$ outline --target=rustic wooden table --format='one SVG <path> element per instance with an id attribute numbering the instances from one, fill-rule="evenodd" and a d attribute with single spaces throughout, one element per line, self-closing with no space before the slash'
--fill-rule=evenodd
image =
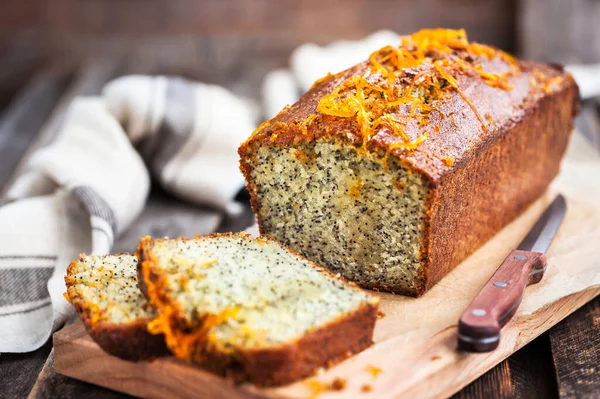
<path id="1" fill-rule="evenodd" d="M 213 65 L 188 65 L 182 68 L 175 67 L 172 57 L 160 59 L 147 52 L 143 54 L 128 52 L 126 57 L 121 52 L 96 58 L 83 63 L 66 60 L 53 61 L 32 52 L 26 53 L 3 47 L 0 51 L 0 175 L 0 191 L 9 185 L 25 156 L 33 149 L 48 142 L 56 132 L 66 107 L 74 95 L 97 94 L 104 83 L 116 76 L 127 73 L 176 73 L 203 80 L 225 85 L 236 92 L 249 97 L 256 97 L 262 75 L 272 67 L 265 58 L 248 68 L 209 52 L 202 58 L 212 60 Z M 600 296 L 589 303 L 458 393 L 457 398 L 551 398 L 555 397 L 568 398 L 600 397 Z M 0 354 L 0 397 L 67 398 L 91 397 L 96 398 L 119 398 L 125 395 L 55 374 L 53 368 L 52 343 L 50 339 L 43 347 L 30 354 Z M 147 234 L 177 236 L 204 233 L 202 226 L 217 216 L 209 210 L 183 204 L 154 187 L 147 208 L 134 226 L 120 239 L 117 250 L 128 250 L 137 236 Z M 580 130 L 600 149 L 600 106 L 596 103 L 585 104 L 577 122 Z M 253 220 L 248 206 L 245 215 L 241 219 L 221 221 L 219 231 L 244 229 Z M 238 199 L 247 205 L 247 197 L 242 193 Z M 205 70 L 220 71 L 208 76 Z M 164 223 L 165 215 L 169 215 L 169 223 Z"/>

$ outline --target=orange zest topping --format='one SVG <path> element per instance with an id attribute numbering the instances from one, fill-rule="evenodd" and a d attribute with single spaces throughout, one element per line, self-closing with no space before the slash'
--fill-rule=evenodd
<path id="1" fill-rule="evenodd" d="M 452 166 L 454 162 L 454 159 L 451 157 L 443 157 L 439 159 L 446 164 L 448 166 Z"/>
<path id="2" fill-rule="evenodd" d="M 310 116 L 299 124 L 299 127 L 301 131 L 304 135 L 308 134 L 307 128 L 313 121 L 316 117 L 316 114 L 311 114 Z"/>
<path id="3" fill-rule="evenodd" d="M 383 372 L 384 371 L 380 368 L 372 365 L 368 365 L 366 368 L 366 371 L 371 374 L 374 378 L 378 377 L 379 374 Z"/>
<path id="4" fill-rule="evenodd" d="M 331 77 L 332 79 L 334 75 L 330 74 L 332 73 L 327 73 L 327 75 L 315 81 L 311 87 L 311 89 L 330 79 Z"/>
<path id="5" fill-rule="evenodd" d="M 162 274 L 159 278 L 153 279 L 151 275 L 151 271 L 155 264 L 152 260 L 145 260 L 142 269 L 146 283 L 148 295 L 153 306 L 159 310 L 157 317 L 148 324 L 147 329 L 151 334 L 164 334 L 166 343 L 168 347 L 174 355 L 180 358 L 199 361 L 197 351 L 194 350 L 197 346 L 199 342 L 207 342 L 211 339 L 209 335 L 212 329 L 222 324 L 230 318 L 235 316 L 240 309 L 237 307 L 227 307 L 217 314 L 209 314 L 205 315 L 200 326 L 193 328 L 191 332 L 186 332 L 172 326 L 178 321 L 181 321 L 183 314 L 176 303 L 167 299 L 167 295 L 163 292 L 166 284 L 166 275 Z"/>
<path id="6" fill-rule="evenodd" d="M 218 261 L 217 259 L 213 259 L 213 260 L 208 261 L 201 264 L 202 267 L 209 267 L 214 265 L 218 263 Z"/>
<path id="7" fill-rule="evenodd" d="M 540 98 L 539 97 L 544 94 L 552 94 L 555 90 L 560 89 L 561 84 L 565 81 L 564 75 L 562 75 L 551 77 L 548 76 L 538 68 L 532 68 L 532 75 L 530 79 L 530 90 L 533 94 L 534 99 Z"/>
<path id="8" fill-rule="evenodd" d="M 312 379 L 306 380 L 302 383 L 311 391 L 309 399 L 315 399 L 322 393 L 328 391 L 341 391 L 345 389 L 347 385 L 347 381 L 345 378 L 341 378 L 337 377 L 339 378 L 335 378 L 330 382 L 322 382 L 318 380 Z"/>
<path id="9" fill-rule="evenodd" d="M 102 310 L 97 304 L 93 303 L 89 303 L 88 305 L 89 311 L 89 322 L 91 326 L 95 326 L 96 324 L 101 322 L 105 320 L 106 318 L 106 313 L 108 309 L 106 309 Z"/>
<path id="10" fill-rule="evenodd" d="M 429 134 L 437 131 L 423 133 L 420 137 L 412 138 L 406 133 L 404 127 L 415 117 L 420 126 L 427 126 L 430 112 L 436 110 L 434 103 L 450 91 L 456 91 L 471 109 L 481 124 L 483 131 L 487 128 L 485 121 L 471 102 L 459 87 L 458 76 L 466 74 L 476 76 L 489 86 L 504 90 L 510 90 L 514 87 L 508 78 L 519 71 L 516 62 L 510 55 L 488 46 L 476 43 L 470 43 L 464 30 L 430 29 L 420 31 L 410 36 L 402 37 L 400 47 L 387 46 L 371 54 L 369 58 L 368 69 L 361 75 L 356 75 L 343 82 L 330 93 L 322 97 L 317 106 L 317 111 L 322 114 L 337 117 L 354 119 L 359 128 L 364 147 L 377 134 L 384 129 L 398 139 L 389 145 L 389 151 L 397 148 L 413 151 L 427 139 Z M 490 59 L 500 57 L 511 66 L 511 72 L 497 74 L 485 71 L 475 60 L 483 58 Z M 408 111 L 408 116 L 400 120 L 398 114 L 401 109 Z M 402 85 L 403 79 L 412 83 Z M 313 113 L 309 118 L 315 118 Z"/>

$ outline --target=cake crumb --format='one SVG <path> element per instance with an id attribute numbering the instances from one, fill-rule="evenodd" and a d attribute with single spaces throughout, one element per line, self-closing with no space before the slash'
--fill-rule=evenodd
<path id="1" fill-rule="evenodd" d="M 347 384 L 347 380 L 344 378 L 336 378 L 332 381 L 331 386 L 331 390 L 338 391 L 344 390 L 345 389 Z"/>
<path id="2" fill-rule="evenodd" d="M 379 310 L 377 314 L 377 319 L 381 319 L 385 317 L 386 315 L 383 311 Z"/>
<path id="3" fill-rule="evenodd" d="M 363 384 L 361 388 L 361 392 L 366 393 L 368 393 L 372 391 L 372 386 L 368 384 Z"/>
<path id="4" fill-rule="evenodd" d="M 441 356 L 437 355 L 433 355 L 430 359 L 433 361 L 440 360 L 441 358 Z"/>
<path id="5" fill-rule="evenodd" d="M 378 375 L 384 371 L 380 368 L 372 365 L 368 365 L 366 368 L 366 371 L 370 373 L 374 378 L 377 378 Z"/>

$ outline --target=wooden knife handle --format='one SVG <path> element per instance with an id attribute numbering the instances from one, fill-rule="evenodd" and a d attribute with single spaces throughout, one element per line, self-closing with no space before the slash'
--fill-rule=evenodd
<path id="1" fill-rule="evenodd" d="M 498 269 L 467 308 L 460 319 L 458 329 L 458 340 L 460 349 L 475 352 L 487 352 L 496 349 L 500 340 L 500 330 L 512 317 L 521 302 L 526 286 L 540 281 L 546 268 L 546 259 L 543 253 L 516 250 L 511 252 Z"/>

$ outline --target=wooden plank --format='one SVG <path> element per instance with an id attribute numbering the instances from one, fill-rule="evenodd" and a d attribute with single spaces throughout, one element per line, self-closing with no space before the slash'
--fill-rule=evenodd
<path id="1" fill-rule="evenodd" d="M 513 50 L 516 0 L 449 1 L 425 0 L 417 2 L 406 0 L 391 1 L 387 0 L 296 0 L 280 1 L 258 0 L 251 1 L 241 0 L 176 0 L 148 0 L 141 6 L 137 1 L 99 1 L 85 2 L 74 0 L 55 0 L 51 4 L 42 0 L 27 0 L 37 6 L 21 13 L 19 23 L 26 27 L 34 25 L 57 46 L 63 49 L 85 48 L 93 40 L 116 36 L 144 38 L 174 36 L 184 37 L 203 36 L 213 37 L 226 36 L 239 40 L 250 37 L 274 42 L 282 39 L 289 42 L 288 53 L 298 44 L 308 41 L 325 42 L 342 38 L 358 38 L 379 29 L 390 29 L 407 33 L 421 28 L 442 26 L 467 29 L 475 39 Z M 0 14 L 0 25 L 15 24 L 14 14 L 7 12 Z M 39 20 L 38 24 L 32 24 L 31 19 Z"/>
<path id="2" fill-rule="evenodd" d="M 21 117 L 17 121 L 23 120 L 23 124 L 33 124 L 27 131 L 27 135 L 20 138 L 18 153 L 11 153 L 13 165 L 10 169 L 0 169 L 0 192 L 6 190 L 26 165 L 28 159 L 34 151 L 50 143 L 58 132 L 67 109 L 73 98 L 80 95 L 98 94 L 103 85 L 116 74 L 118 64 L 111 61 L 91 60 L 87 65 L 81 68 L 73 80 L 71 85 L 67 88 L 66 83 L 62 86 L 60 92 L 56 92 L 52 99 L 45 103 L 49 109 L 42 115 L 37 109 L 38 105 L 33 103 L 34 99 L 30 100 L 32 104 L 21 102 L 15 104 L 14 112 Z M 0 136 L 0 151 L 14 151 L 6 148 Z M 7 130 L 15 130 L 11 125 Z M 35 98 L 36 93 L 30 95 Z"/>
<path id="3" fill-rule="evenodd" d="M 54 346 L 56 355 L 54 363 L 55 370 L 62 374 L 72 376 L 77 368 L 77 374 L 87 376 L 83 380 L 123 392 L 134 394 L 141 397 L 154 398 L 246 398 L 254 395 L 246 396 L 231 384 L 223 383 L 222 379 L 207 373 L 202 373 L 202 384 L 196 377 L 196 370 L 175 359 L 161 359 L 151 362 L 142 362 L 134 363 L 122 360 L 106 354 L 87 336 L 83 324 L 79 322 L 62 330 L 54 335 Z M 77 341 L 81 346 L 70 344 Z M 109 373 L 102 372 L 105 368 Z M 112 380 L 113 384 L 109 383 L 108 379 Z"/>
<path id="4" fill-rule="evenodd" d="M 600 397 L 600 297 L 592 301 L 551 329 L 549 333 L 555 370 L 559 388 L 560 398 L 567 398 Z"/>
<path id="5" fill-rule="evenodd" d="M 546 399 L 558 396 L 555 380 L 549 341 L 547 334 L 543 334 L 521 349 L 455 395 L 456 399 L 479 398 L 511 398 Z"/>
<path id="6" fill-rule="evenodd" d="M 590 63 L 597 62 L 600 58 L 600 26 L 598 22 L 600 18 L 600 3 L 596 1 L 584 0 L 521 0 L 519 4 L 518 14 L 519 18 L 518 29 L 520 33 L 519 50 L 525 57 L 547 62 L 568 63 Z"/>
<path id="7" fill-rule="evenodd" d="M 511 383 L 513 387 L 513 397 L 520 398 L 537 399 L 535 398 L 543 399 L 552 398 L 557 396 L 556 380 L 554 376 L 554 371 L 552 365 L 552 359 L 548 334 L 546 333 L 539 337 L 517 352 L 507 360 L 509 364 L 511 379 Z"/>
<path id="8" fill-rule="evenodd" d="M 117 75 L 120 67 L 120 63 L 113 59 L 105 59 L 103 57 L 89 59 L 81 63 L 71 84 L 59 101 L 54 112 L 49 117 L 40 133 L 25 155 L 24 159 L 37 149 L 50 143 L 59 131 L 68 108 L 73 99 L 78 96 L 95 95 L 99 95 L 104 84 Z"/>
<path id="9" fill-rule="evenodd" d="M 33 43 L 29 40 L 24 39 L 22 40 L 15 40 L 0 42 L 0 110 L 4 109 L 19 90 L 23 88 L 36 72 L 47 67 L 45 50 L 41 48 L 40 43 Z"/>
<path id="10" fill-rule="evenodd" d="M 36 381 L 36 377 L 42 368 L 44 362 L 51 350 L 52 346 L 52 340 L 48 340 L 46 344 L 35 351 L 28 353 L 4 353 L 0 355 L 0 392 L 0 396 L 4 398 L 23 398 L 27 396 Z"/>
<path id="11" fill-rule="evenodd" d="M 68 398 L 107 399 L 123 399 L 130 398 L 129 395 L 97 386 L 89 384 L 58 374 L 54 371 L 54 350 L 52 350 L 46 360 L 39 374 L 31 391 L 28 396 L 29 399 Z M 25 397 L 26 391 L 25 394 L 17 397 Z"/>
<path id="12" fill-rule="evenodd" d="M 5 187 L 16 166 L 46 120 L 64 91 L 69 80 L 69 74 L 60 66 L 55 66 L 38 74 L 15 98 L 3 114 L 0 120 L 0 188 Z"/>
<path id="13" fill-rule="evenodd" d="M 501 361 L 501 363 L 484 374 L 479 378 L 459 391 L 453 398 L 457 399 L 478 398 L 486 398 L 493 397 L 497 399 L 509 399 L 514 397 L 514 392 L 511 379 L 511 373 L 508 360 Z"/>

